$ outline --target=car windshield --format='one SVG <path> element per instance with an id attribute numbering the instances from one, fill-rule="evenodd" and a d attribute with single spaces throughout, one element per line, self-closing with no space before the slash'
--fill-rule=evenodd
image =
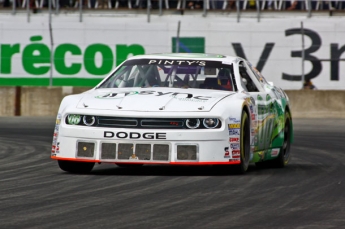
<path id="1" fill-rule="evenodd" d="M 128 60 L 97 88 L 120 88 L 143 87 L 163 87 L 186 88 L 191 88 L 210 89 L 234 91 L 234 77 L 232 65 L 228 64 L 224 64 L 220 61 L 195 60 L 149 59 L 140 59 L 136 60 Z"/>

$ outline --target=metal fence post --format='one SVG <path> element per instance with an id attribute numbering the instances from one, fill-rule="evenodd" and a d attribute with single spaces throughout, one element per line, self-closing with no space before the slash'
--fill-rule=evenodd
<path id="1" fill-rule="evenodd" d="M 79 22 L 82 22 L 82 0 L 79 0 L 79 13 L 80 15 L 79 20 L 80 18 Z"/>
<path id="2" fill-rule="evenodd" d="M 236 0 L 236 4 L 237 18 L 237 22 L 240 22 L 240 1 L 238 0 Z"/>
<path id="3" fill-rule="evenodd" d="M 147 0 L 147 22 L 150 23 L 150 19 L 151 7 L 151 0 Z"/>
<path id="4" fill-rule="evenodd" d="M 302 89 L 303 87 L 303 86 L 305 78 L 304 65 L 305 57 L 305 53 L 304 46 L 305 48 L 304 37 L 304 31 L 303 22 L 301 22 L 301 26 L 302 42 L 302 78 L 301 76 L 302 84 Z"/>

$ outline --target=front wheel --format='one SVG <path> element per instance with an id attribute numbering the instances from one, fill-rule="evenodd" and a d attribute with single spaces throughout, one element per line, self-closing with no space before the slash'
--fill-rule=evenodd
<path id="1" fill-rule="evenodd" d="M 240 164 L 235 166 L 235 172 L 239 174 L 242 174 L 246 172 L 248 168 L 250 160 L 250 122 L 248 118 L 248 114 L 244 111 L 242 111 L 241 123 L 240 132 L 240 158 L 241 162 Z"/>
<path id="2" fill-rule="evenodd" d="M 68 172 L 73 173 L 83 174 L 91 172 L 91 171 L 93 168 L 95 163 L 91 162 L 84 162 L 72 161 L 58 160 L 58 164 L 61 170 Z"/>

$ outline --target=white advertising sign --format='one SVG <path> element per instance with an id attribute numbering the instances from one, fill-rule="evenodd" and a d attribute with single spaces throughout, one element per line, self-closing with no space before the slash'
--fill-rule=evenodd
<path id="1" fill-rule="evenodd" d="M 267 80 L 284 89 L 300 89 L 302 85 L 302 76 L 304 67 L 304 77 L 311 80 L 318 89 L 332 89 L 336 90 L 345 89 L 345 39 L 345 26 L 343 18 L 262 18 L 260 22 L 255 19 L 246 19 L 238 23 L 235 18 L 219 17 L 186 16 L 180 15 L 158 16 L 152 15 L 149 24 L 144 15 L 133 17 L 108 17 L 84 15 L 83 22 L 79 22 L 78 15 L 73 16 L 60 14 L 52 18 L 52 31 L 49 30 L 48 15 L 34 15 L 27 23 L 25 15 L 4 16 L 0 14 L 0 85 L 48 85 L 51 76 L 54 86 L 70 85 L 75 86 L 93 86 L 113 70 L 119 64 L 129 56 L 141 54 L 172 52 L 176 50 L 177 21 L 181 21 L 179 52 L 201 52 L 239 56 L 244 57 L 260 70 Z M 304 48 L 302 46 L 302 34 L 304 34 Z M 305 62 L 301 61 L 304 50 Z M 300 30 L 302 21 L 304 30 Z"/>

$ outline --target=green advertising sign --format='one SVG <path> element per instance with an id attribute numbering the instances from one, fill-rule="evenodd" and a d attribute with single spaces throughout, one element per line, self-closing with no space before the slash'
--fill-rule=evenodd
<path id="1" fill-rule="evenodd" d="M 175 53 L 177 52 L 182 53 L 205 53 L 205 38 L 203 37 L 180 37 L 178 40 L 178 51 L 176 47 L 177 44 L 176 39 L 178 38 L 174 37 L 172 39 L 172 52 Z"/>
<path id="2" fill-rule="evenodd" d="M 32 36 L 28 45 L 24 46 L 18 43 L 12 44 L 0 44 L 0 86 L 20 86 L 24 85 L 31 86 L 48 86 L 50 81 L 49 72 L 53 71 L 53 86 L 93 86 L 98 83 L 118 65 L 124 61 L 130 55 L 134 55 L 145 54 L 145 50 L 143 46 L 136 44 L 127 45 L 119 44 L 114 47 L 109 47 L 108 45 L 97 43 L 88 45 L 84 50 L 76 44 L 69 43 L 59 44 L 52 51 L 50 46 L 42 43 L 43 36 Z M 19 61 L 22 66 L 17 66 Z M 15 58 L 17 64 L 13 64 Z"/>
<path id="3" fill-rule="evenodd" d="M 145 50 L 143 46 L 138 44 L 117 44 L 112 47 L 106 44 L 98 43 L 93 43 L 89 44 L 85 47 L 72 43 L 62 43 L 52 47 L 43 42 L 43 36 L 37 35 L 30 37 L 30 42 L 26 44 L 18 43 L 0 43 L 0 86 L 50 86 L 50 75 L 52 80 L 52 86 L 95 86 L 117 66 L 125 60 L 131 55 L 145 54 Z M 179 52 L 184 53 L 205 53 L 205 37 L 183 37 L 179 39 Z M 173 36 L 171 45 L 173 53 L 176 49 L 176 38 Z"/>

